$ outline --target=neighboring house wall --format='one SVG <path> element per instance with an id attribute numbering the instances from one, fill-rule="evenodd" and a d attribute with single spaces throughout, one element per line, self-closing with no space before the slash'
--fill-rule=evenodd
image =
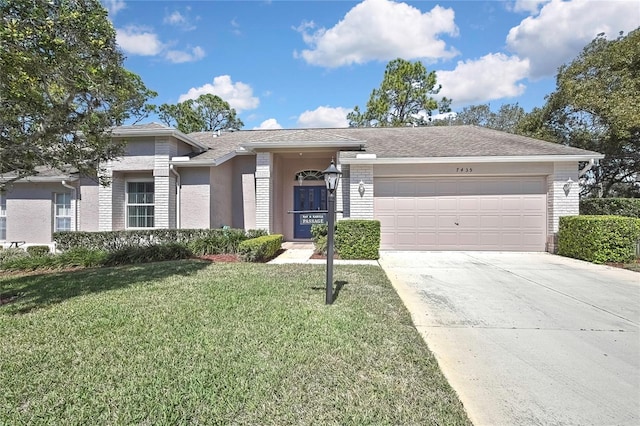
<path id="1" fill-rule="evenodd" d="M 205 167 L 189 168 L 188 167 L 177 169 L 181 177 L 180 200 L 181 198 L 180 224 L 180 228 L 185 229 L 206 229 L 210 227 L 211 219 L 210 204 L 211 206 L 210 189 L 210 167 Z"/>
<path id="2" fill-rule="evenodd" d="M 6 193 L 7 233 L 6 242 L 17 241 L 25 241 L 27 245 L 40 244 L 50 244 L 53 230 L 53 201 L 54 193 L 68 193 L 72 191 L 58 183 L 45 183 L 35 182 L 33 183 L 23 183 L 15 184 L 11 190 Z"/>
<path id="3" fill-rule="evenodd" d="M 547 251 L 554 253 L 557 249 L 557 235 L 559 228 L 559 218 L 563 216 L 579 215 L 579 196 L 580 190 L 578 182 L 579 177 L 578 164 L 574 162 L 553 163 L 553 172 L 547 177 L 548 191 L 548 228 Z M 564 187 L 570 179 L 572 183 L 568 193 L 565 193 Z"/>

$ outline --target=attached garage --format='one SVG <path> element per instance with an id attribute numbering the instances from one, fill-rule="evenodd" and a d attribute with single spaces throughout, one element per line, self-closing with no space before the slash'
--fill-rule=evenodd
<path id="1" fill-rule="evenodd" d="M 481 250 L 504 251 L 545 251 L 547 232 L 547 185 L 545 176 L 519 177 L 468 177 L 398 178 L 374 178 L 374 217 L 381 221 L 381 248 L 400 250 Z"/>

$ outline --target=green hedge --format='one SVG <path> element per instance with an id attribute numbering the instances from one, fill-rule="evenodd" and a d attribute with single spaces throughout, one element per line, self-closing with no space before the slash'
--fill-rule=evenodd
<path id="1" fill-rule="evenodd" d="M 640 198 L 584 198 L 580 200 L 580 215 L 613 215 L 640 218 Z"/>
<path id="2" fill-rule="evenodd" d="M 279 234 L 272 235 L 264 236 L 246 240 L 240 243 L 238 248 L 238 252 L 244 261 L 255 262 L 261 262 L 273 258 L 281 248 L 283 240 L 283 236 Z"/>
<path id="3" fill-rule="evenodd" d="M 630 262 L 636 258 L 636 244 L 640 236 L 640 219 L 618 216 L 604 216 L 582 215 L 560 217 L 558 239 L 558 254 L 564 256 L 585 260 L 596 263 L 617 262 Z"/>
<path id="4" fill-rule="evenodd" d="M 380 222 L 376 220 L 342 220 L 337 222 L 335 238 L 336 251 L 341 259 L 379 259 L 380 235 Z"/>
<path id="5" fill-rule="evenodd" d="M 251 238 L 266 235 L 266 231 L 261 230 L 217 229 L 166 229 L 90 232 L 57 232 L 53 234 L 53 239 L 57 244 L 57 249 L 64 251 L 75 248 L 83 248 L 93 250 L 104 250 L 112 252 L 130 247 L 142 247 L 173 243 L 189 243 L 199 239 L 204 239 L 208 242 L 200 245 L 209 248 L 205 250 L 214 250 L 213 252 L 196 254 L 209 254 L 235 252 L 240 241 Z M 210 248 L 215 243 L 215 248 Z"/>
<path id="6" fill-rule="evenodd" d="M 33 246 L 26 247 L 26 251 L 32 256 L 44 256 L 50 254 L 50 250 L 49 246 L 45 245 L 37 245 Z"/>

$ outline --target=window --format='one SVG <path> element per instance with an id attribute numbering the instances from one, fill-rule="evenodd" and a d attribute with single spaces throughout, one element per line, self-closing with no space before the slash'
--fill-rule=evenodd
<path id="1" fill-rule="evenodd" d="M 5 195 L 0 193 L 0 240 L 6 240 L 6 197 Z"/>
<path id="2" fill-rule="evenodd" d="M 58 232 L 65 231 L 71 231 L 72 214 L 71 209 L 71 193 L 54 193 L 54 231 Z"/>
<path id="3" fill-rule="evenodd" d="M 127 226 L 129 228 L 150 228 L 154 227 L 154 182 L 127 182 Z"/>

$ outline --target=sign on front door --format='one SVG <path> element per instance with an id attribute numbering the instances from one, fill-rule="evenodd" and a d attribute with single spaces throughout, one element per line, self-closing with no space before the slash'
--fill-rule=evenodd
<path id="1" fill-rule="evenodd" d="M 326 213 L 319 212 L 317 213 L 309 213 L 310 210 L 326 211 L 327 207 L 326 198 L 326 186 L 297 186 L 293 188 L 294 190 L 294 202 L 293 211 L 303 211 L 306 213 L 294 213 L 294 238 L 299 239 L 311 238 L 311 226 L 315 224 L 326 223 Z"/>

